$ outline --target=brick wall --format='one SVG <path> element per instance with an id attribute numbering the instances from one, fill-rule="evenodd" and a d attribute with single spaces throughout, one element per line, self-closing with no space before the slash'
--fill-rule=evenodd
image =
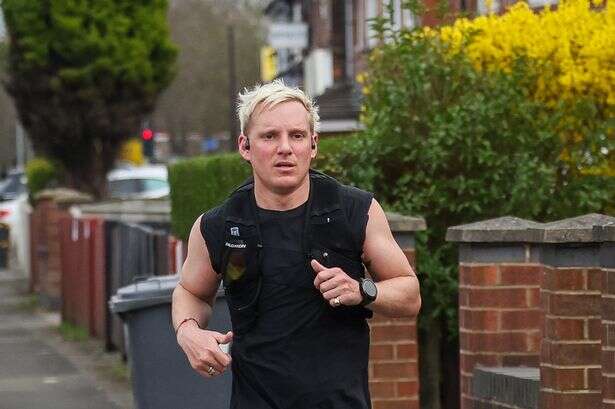
<path id="1" fill-rule="evenodd" d="M 603 244 L 601 251 L 602 279 L 601 310 L 601 318 L 602 330 L 601 339 L 602 343 L 601 348 L 602 380 L 602 409 L 615 409 L 615 244 L 611 242 Z M 612 239 L 615 238 L 615 223 L 604 229 L 608 232 L 607 236 Z"/>
<path id="2" fill-rule="evenodd" d="M 543 407 L 553 408 L 562 407 L 599 407 L 601 398 L 601 338 L 600 301 L 601 273 L 600 269 L 544 266 L 544 283 L 541 293 L 544 318 L 544 336 L 541 353 L 541 399 Z"/>
<path id="3" fill-rule="evenodd" d="M 461 408 L 467 409 L 477 407 L 482 400 L 473 396 L 473 370 L 479 366 L 501 367 L 506 366 L 538 366 L 541 334 L 540 329 L 540 308 L 539 304 L 541 265 L 532 261 L 529 248 L 522 244 L 517 247 L 506 245 L 488 245 L 477 243 L 465 247 L 459 269 L 459 301 Z"/>
<path id="4" fill-rule="evenodd" d="M 370 345 L 369 374 L 372 403 L 374 409 L 419 409 L 418 351 L 416 319 L 393 319 L 375 314 L 370 321 L 371 336 Z M 413 267 L 415 266 L 414 232 L 425 228 L 424 220 L 420 219 L 405 217 L 393 214 L 387 214 L 395 238 Z"/>
<path id="5" fill-rule="evenodd" d="M 459 311 L 460 327 L 460 361 L 462 408 L 471 408 L 474 404 L 471 397 L 473 369 L 478 365 L 489 366 L 537 366 L 540 343 L 539 283 L 541 266 L 533 264 L 478 264 L 462 263 L 460 267 Z"/>
<path id="6" fill-rule="evenodd" d="M 59 219 L 65 213 L 51 200 L 41 200 L 35 207 L 31 216 L 32 224 L 32 261 L 33 271 L 31 288 L 39 293 L 41 305 L 46 308 L 55 309 L 60 308 L 61 292 L 61 271 L 59 225 Z"/>
<path id="7" fill-rule="evenodd" d="M 447 240 L 460 242 L 460 308 L 462 408 L 491 408 L 492 399 L 478 399 L 472 387 L 472 374 L 478 364 L 494 367 L 519 366 L 540 366 L 539 400 L 541 409 L 572 408 L 615 408 L 615 298 L 613 294 L 612 273 L 615 263 L 615 217 L 592 214 L 545 224 L 509 217 L 450 228 L 447 235 Z M 498 263 L 505 258 L 509 261 L 524 260 L 523 264 Z M 512 351 L 499 360 L 497 352 Z M 540 350 L 539 363 L 532 355 Z M 525 328 L 525 336 L 513 330 Z M 513 314 L 504 316 L 502 306 Z M 538 284 L 540 305 L 536 305 Z M 523 347 L 529 355 L 523 356 Z"/>
<path id="8" fill-rule="evenodd" d="M 332 17 L 332 8 L 330 3 L 323 4 L 319 1 L 314 1 L 309 4 L 308 9 L 307 18 L 310 25 L 311 45 L 312 48 L 329 48 L 331 45 Z"/>
<path id="9" fill-rule="evenodd" d="M 371 335 L 369 369 L 370 389 L 373 409 L 419 409 L 418 392 L 419 388 L 418 369 L 418 352 L 416 319 L 391 319 L 376 313 L 370 323 Z M 414 267 L 415 254 L 414 250 L 405 249 L 405 253 Z"/>
<path id="10" fill-rule="evenodd" d="M 73 204 L 90 202 L 91 198 L 87 195 L 69 189 L 60 188 L 42 191 L 34 207 L 30 218 L 31 254 L 31 264 L 32 271 L 30 289 L 39 294 L 39 302 L 44 308 L 55 309 L 60 309 L 62 289 L 62 282 L 61 277 L 62 273 L 60 219 L 68 216 L 68 208 Z"/>

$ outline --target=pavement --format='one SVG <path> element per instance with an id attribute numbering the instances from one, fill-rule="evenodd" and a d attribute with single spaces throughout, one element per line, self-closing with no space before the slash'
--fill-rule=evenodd
<path id="1" fill-rule="evenodd" d="M 0 409 L 133 409 L 132 391 L 125 366 L 118 353 L 104 352 L 103 342 L 96 340 L 67 341 L 60 334 L 58 329 L 61 321 L 59 313 L 40 310 L 36 305 L 36 298 L 26 293 L 27 281 L 8 270 L 0 269 Z"/>

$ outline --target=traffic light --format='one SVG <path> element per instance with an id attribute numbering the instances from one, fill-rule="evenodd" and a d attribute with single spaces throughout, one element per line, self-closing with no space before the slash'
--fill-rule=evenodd
<path id="1" fill-rule="evenodd" d="M 154 135 L 152 130 L 148 128 L 144 128 L 141 133 L 141 137 L 143 146 L 143 151 L 144 155 L 150 159 L 153 159 L 154 155 Z"/>

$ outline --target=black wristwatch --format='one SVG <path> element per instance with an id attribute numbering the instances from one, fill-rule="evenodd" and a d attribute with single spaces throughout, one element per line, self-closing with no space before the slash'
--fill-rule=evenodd
<path id="1" fill-rule="evenodd" d="M 376 300 L 377 294 L 377 287 L 373 280 L 369 278 L 362 278 L 359 280 L 360 288 L 360 292 L 362 296 L 362 301 L 360 305 L 365 306 L 371 303 Z"/>

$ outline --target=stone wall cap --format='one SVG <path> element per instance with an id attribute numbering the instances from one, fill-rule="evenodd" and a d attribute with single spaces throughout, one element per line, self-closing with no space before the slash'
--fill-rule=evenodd
<path id="1" fill-rule="evenodd" d="M 392 212 L 386 212 L 386 216 L 389 223 L 390 227 L 393 232 L 400 232 L 407 231 L 409 232 L 422 231 L 426 229 L 426 223 L 423 217 L 419 217 L 407 216 Z"/>
<path id="2" fill-rule="evenodd" d="M 170 200 L 166 199 L 150 199 L 146 200 L 129 200 L 107 201 L 82 205 L 78 206 L 80 212 L 84 214 L 94 214 L 103 213 L 107 214 L 111 213 L 122 214 L 170 214 L 171 210 Z"/>
<path id="3" fill-rule="evenodd" d="M 533 408 L 538 409 L 538 405 L 540 388 L 540 369 L 536 367 L 502 367 L 492 368 L 477 366 L 473 372 L 473 377 L 472 394 L 477 398 L 487 399 L 498 407 Z"/>
<path id="4" fill-rule="evenodd" d="M 536 234 L 538 242 L 549 243 L 580 243 L 610 241 L 615 239 L 615 231 L 612 229 L 615 224 L 615 217 L 608 216 L 601 214 L 594 213 L 565 219 L 544 224 L 538 228 L 529 229 Z"/>
<path id="5" fill-rule="evenodd" d="M 479 371 L 488 372 L 500 375 L 511 376 L 524 379 L 536 380 L 540 380 L 540 369 L 536 367 L 491 367 L 477 366 L 474 371 Z"/>
<path id="6" fill-rule="evenodd" d="M 67 204 L 86 203 L 90 203 L 93 201 L 93 197 L 91 195 L 73 189 L 65 188 L 54 188 L 52 189 L 45 189 L 37 193 L 34 197 L 36 201 L 45 200 L 49 200 L 53 201 L 58 204 Z"/>
<path id="7" fill-rule="evenodd" d="M 132 200 L 108 201 L 89 204 L 72 206 L 69 211 L 73 217 L 80 218 L 85 216 L 90 217 L 99 217 L 109 221 L 119 221 L 127 223 L 166 223 L 170 222 L 171 205 L 169 199 L 147 199 L 143 200 Z"/>
<path id="8" fill-rule="evenodd" d="M 511 216 L 504 216 L 468 224 L 455 226 L 448 228 L 446 236 L 446 241 L 452 242 L 533 242 L 536 238 L 536 233 L 528 230 L 532 228 L 540 228 L 543 224 L 536 222 Z"/>
<path id="9" fill-rule="evenodd" d="M 601 233 L 601 240 L 604 241 L 615 242 L 615 222 L 611 222 L 604 226 L 603 227 Z"/>

